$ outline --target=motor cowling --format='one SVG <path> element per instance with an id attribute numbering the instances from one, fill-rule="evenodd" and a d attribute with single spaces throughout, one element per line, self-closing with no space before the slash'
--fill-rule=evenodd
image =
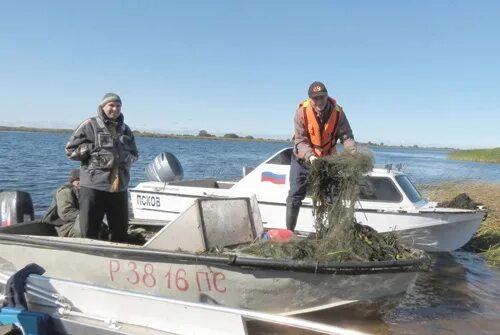
<path id="1" fill-rule="evenodd" d="M 168 152 L 164 152 L 155 157 L 153 161 L 146 166 L 145 172 L 147 177 L 149 181 L 153 181 L 168 182 L 179 181 L 183 179 L 184 172 L 180 162 L 174 155 Z"/>
<path id="2" fill-rule="evenodd" d="M 18 223 L 34 220 L 34 209 L 31 197 L 29 193 L 21 191 L 0 191 L 0 226 L 2 227 L 14 225 Z"/>

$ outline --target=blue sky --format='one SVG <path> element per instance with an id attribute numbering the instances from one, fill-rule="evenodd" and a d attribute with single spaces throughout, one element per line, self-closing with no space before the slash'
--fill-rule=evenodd
<path id="1" fill-rule="evenodd" d="M 75 128 L 84 118 L 94 115 L 99 100 L 105 92 L 115 91 L 123 97 L 125 120 L 133 129 L 188 133 L 196 133 L 200 129 L 219 134 L 234 132 L 243 135 L 287 138 L 293 131 L 293 117 L 297 103 L 305 97 L 310 83 L 319 79 L 326 84 L 331 95 L 343 106 L 358 140 L 407 145 L 411 144 L 462 147 L 500 147 L 500 34 L 500 1 L 215 1 L 0 1 L 0 124 Z"/>

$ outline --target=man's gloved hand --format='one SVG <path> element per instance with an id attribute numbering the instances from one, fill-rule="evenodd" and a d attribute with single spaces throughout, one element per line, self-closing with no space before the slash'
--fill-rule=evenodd
<path id="1" fill-rule="evenodd" d="M 127 154 L 124 160 L 124 165 L 128 168 L 130 168 L 133 163 L 137 160 L 137 157 L 136 157 L 131 154 L 127 153 Z"/>
<path id="2" fill-rule="evenodd" d="M 83 143 L 76 149 L 78 150 L 73 151 L 70 157 L 72 159 L 77 159 L 83 161 L 87 160 L 90 156 L 94 148 L 93 144 L 89 143 Z"/>
<path id="3" fill-rule="evenodd" d="M 357 152 L 357 146 L 355 140 L 351 138 L 350 138 L 346 140 L 345 140 L 343 144 L 344 146 L 344 150 L 347 152 L 352 154 Z"/>
<path id="4" fill-rule="evenodd" d="M 309 158 L 309 161 L 312 165 L 314 161 L 318 159 L 319 158 L 313 155 L 312 154 Z"/>

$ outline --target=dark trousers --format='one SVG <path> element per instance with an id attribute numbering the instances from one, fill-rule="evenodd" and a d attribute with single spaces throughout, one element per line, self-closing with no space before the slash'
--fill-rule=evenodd
<path id="1" fill-rule="evenodd" d="M 295 207 L 301 206 L 302 202 L 306 196 L 307 192 L 307 178 L 309 173 L 310 165 L 305 160 L 299 159 L 294 155 L 292 155 L 291 160 L 290 175 L 289 179 L 290 183 L 290 188 L 289 193 L 287 199 L 287 205 Z"/>
<path id="2" fill-rule="evenodd" d="M 106 215 L 109 227 L 110 234 L 109 239 L 114 242 L 127 242 L 128 216 L 128 191 L 115 193 L 102 191 L 84 187 L 81 187 L 79 200 L 80 212 L 80 228 L 82 237 L 98 239 L 99 230 L 105 214 Z"/>

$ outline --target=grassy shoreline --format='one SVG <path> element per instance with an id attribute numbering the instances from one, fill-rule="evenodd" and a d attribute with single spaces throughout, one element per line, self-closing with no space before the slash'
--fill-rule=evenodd
<path id="1" fill-rule="evenodd" d="M 494 163 L 500 163 L 500 146 L 499 148 L 489 149 L 480 149 L 462 150 L 458 150 L 454 151 L 449 154 L 448 158 L 456 160 L 461 160 L 481 162 Z"/>
<path id="2" fill-rule="evenodd" d="M 233 141 L 250 142 L 284 143 L 292 144 L 292 139 L 255 138 L 252 136 L 239 136 L 233 133 L 227 134 L 224 136 L 217 136 L 206 133 L 209 136 L 204 136 L 188 134 L 170 134 L 135 130 L 133 134 L 137 137 L 154 138 L 190 139 L 213 140 Z M 43 128 L 19 126 L 0 126 L 0 132 L 24 132 L 47 133 L 72 133 L 74 129 L 62 128 Z M 430 147 L 414 145 L 391 145 L 374 143 L 370 142 L 356 142 L 361 147 L 375 148 L 404 149 L 424 149 L 453 150 L 453 148 L 445 147 Z"/>
<path id="3" fill-rule="evenodd" d="M 487 217 L 482 223 L 476 234 L 466 246 L 466 248 L 482 255 L 490 265 L 495 267 L 500 266 L 500 184 L 496 183 L 468 182 L 463 183 L 446 183 L 427 185 L 419 187 L 424 196 L 439 202 L 453 199 L 458 193 L 466 193 L 475 201 L 482 203 L 487 207 L 488 211 Z"/>

